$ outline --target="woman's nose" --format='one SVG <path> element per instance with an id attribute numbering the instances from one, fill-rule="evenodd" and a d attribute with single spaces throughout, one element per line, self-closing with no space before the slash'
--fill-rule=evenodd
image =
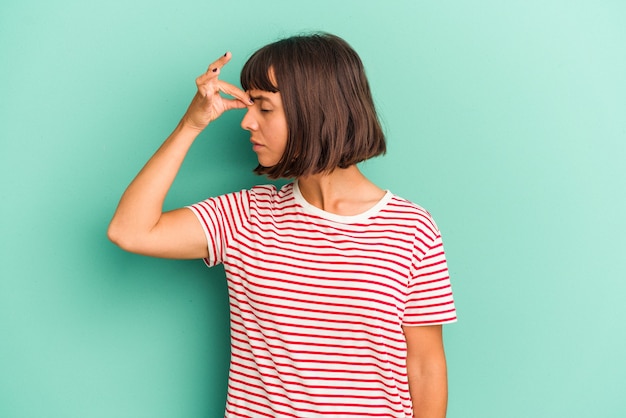
<path id="1" fill-rule="evenodd" d="M 249 107 L 241 122 L 241 127 L 245 130 L 252 131 L 257 129 L 258 125 L 255 119 L 252 111 L 253 109 Z"/>

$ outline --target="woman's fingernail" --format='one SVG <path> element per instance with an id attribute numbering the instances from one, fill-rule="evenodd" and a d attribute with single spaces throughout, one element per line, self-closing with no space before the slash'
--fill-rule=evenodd
<path id="1" fill-rule="evenodd" d="M 217 68 L 213 68 L 212 71 L 212 72 L 216 73 L 214 72 L 217 72 Z"/>

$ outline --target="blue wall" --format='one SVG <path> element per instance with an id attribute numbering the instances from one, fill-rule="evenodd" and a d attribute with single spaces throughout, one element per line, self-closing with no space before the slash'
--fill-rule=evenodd
<path id="1" fill-rule="evenodd" d="M 106 226 L 124 188 L 179 120 L 195 90 L 194 80 L 214 58 L 230 49 L 235 57 L 222 76 L 235 84 L 243 62 L 255 49 L 282 36 L 309 30 L 326 30 L 345 37 L 363 57 L 389 140 L 389 155 L 366 163 L 361 168 L 378 184 L 431 210 L 444 234 L 460 321 L 445 328 L 450 380 L 449 418 L 626 417 L 625 305 L 626 159 L 626 3 L 618 1 L 479 1 L 431 2 L 410 0 L 382 2 L 344 1 L 137 1 L 13 0 L 0 5 L 0 177 L 2 181 L 0 211 L 0 418 L 218 417 L 222 415 L 228 364 L 228 306 L 222 269 L 207 270 L 200 261 L 157 260 L 124 253 L 106 240 Z M 250 173 L 256 161 L 240 123 L 242 112 L 233 112 L 212 125 L 195 144 L 166 202 L 169 209 L 264 181 Z"/>

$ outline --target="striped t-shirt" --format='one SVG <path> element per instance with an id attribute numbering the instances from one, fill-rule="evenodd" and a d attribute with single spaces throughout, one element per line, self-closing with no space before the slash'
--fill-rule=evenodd
<path id="1" fill-rule="evenodd" d="M 406 345 L 401 327 L 455 322 L 456 315 L 440 232 L 429 214 L 420 207 L 389 192 L 370 210 L 355 216 L 341 216 L 326 212 L 306 202 L 298 190 L 297 183 L 291 183 L 278 190 L 273 186 L 261 186 L 209 199 L 190 207 L 198 217 L 207 236 L 209 255 L 204 262 L 210 266 L 223 263 L 227 277 L 230 303 L 231 339 L 231 360 L 225 417 L 411 417 L 412 411 L 406 369 Z"/>

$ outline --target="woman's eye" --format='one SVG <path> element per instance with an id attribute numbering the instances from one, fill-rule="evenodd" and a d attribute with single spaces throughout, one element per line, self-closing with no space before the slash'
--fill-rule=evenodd
<path id="1" fill-rule="evenodd" d="M 265 109 L 261 108 L 261 112 L 262 112 L 266 113 L 271 111 L 273 109 Z"/>

